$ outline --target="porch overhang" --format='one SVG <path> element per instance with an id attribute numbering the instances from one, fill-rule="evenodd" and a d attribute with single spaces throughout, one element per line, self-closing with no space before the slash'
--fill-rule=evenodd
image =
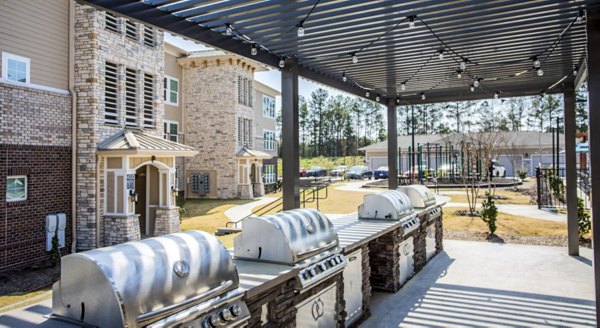
<path id="1" fill-rule="evenodd" d="M 244 147 L 238 151 L 236 155 L 237 159 L 260 159 L 260 160 L 273 158 L 273 156 L 264 152 L 247 148 L 248 147 Z"/>
<path id="2" fill-rule="evenodd" d="M 97 150 L 97 155 L 138 156 L 164 156 L 189 157 L 197 155 L 198 151 L 193 147 L 182 144 L 147 134 L 139 130 L 123 130 L 107 139 L 98 145 Z"/>

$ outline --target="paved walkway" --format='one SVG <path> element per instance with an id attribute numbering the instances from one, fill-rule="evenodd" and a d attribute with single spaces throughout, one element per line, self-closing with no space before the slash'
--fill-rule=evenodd
<path id="1" fill-rule="evenodd" d="M 233 222 L 237 222 L 246 217 L 252 214 L 252 209 L 256 207 L 268 204 L 276 200 L 278 198 L 268 197 L 263 197 L 259 199 L 259 200 L 241 205 L 235 206 L 225 211 L 224 214 L 229 220 Z"/>
<path id="2" fill-rule="evenodd" d="M 535 205 L 521 205 L 501 204 L 497 204 L 498 211 L 508 214 L 516 216 L 550 221 L 561 222 L 567 222 L 567 218 L 566 214 L 557 213 L 552 211 L 544 210 L 540 209 Z M 444 206 L 449 207 L 468 207 L 468 203 L 463 203 L 449 202 Z M 482 205 L 478 203 L 478 208 Z"/>
<path id="3" fill-rule="evenodd" d="M 414 276 L 397 294 L 374 292 L 371 309 L 372 315 L 360 327 L 437 327 L 460 326 L 482 327 L 495 326 L 595 326 L 595 310 L 592 259 L 591 249 L 581 249 L 582 257 L 568 257 L 566 248 L 459 241 L 444 241 L 445 251 L 437 255 L 420 273 Z"/>

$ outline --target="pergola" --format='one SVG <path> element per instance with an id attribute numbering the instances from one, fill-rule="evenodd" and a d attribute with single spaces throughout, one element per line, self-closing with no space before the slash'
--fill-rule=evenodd
<path id="1" fill-rule="evenodd" d="M 564 112 L 569 254 L 578 256 L 576 161 L 575 89 L 584 81 L 588 80 L 589 102 L 589 136 L 592 163 L 600 163 L 600 135 L 595 123 L 600 121 L 600 34 L 600 2 L 596 0 L 494 0 L 361 1 L 357 0 L 250 0 L 77 0 L 84 3 L 128 17 L 190 39 L 279 68 L 282 74 L 283 192 L 285 209 L 299 208 L 299 181 L 298 76 L 387 105 L 388 119 L 388 160 L 390 176 L 397 176 L 398 147 L 397 143 L 396 108 L 397 104 L 415 104 L 562 93 L 564 97 Z M 600 241 L 600 193 L 592 193 L 593 238 Z M 594 263 L 597 303 L 600 297 L 600 251 L 594 247 Z M 591 166 L 592 185 L 600 185 L 600 165 Z M 398 181 L 390 179 L 389 188 L 395 190 Z M 596 308 L 597 320 L 600 321 L 600 311 Z"/>

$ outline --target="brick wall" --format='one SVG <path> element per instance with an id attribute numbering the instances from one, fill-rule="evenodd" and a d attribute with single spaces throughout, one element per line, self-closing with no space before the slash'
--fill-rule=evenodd
<path id="1" fill-rule="evenodd" d="M 67 213 L 66 246 L 62 251 L 64 255 L 70 250 L 71 240 L 71 147 L 55 146 L 10 145 L 0 144 L 0 189 L 2 197 L 0 203 L 0 271 L 16 269 L 38 265 L 51 259 L 51 254 L 46 250 L 45 218 L 48 214 Z M 27 200 L 10 203 L 6 202 L 6 179 L 8 175 L 27 175 Z"/>

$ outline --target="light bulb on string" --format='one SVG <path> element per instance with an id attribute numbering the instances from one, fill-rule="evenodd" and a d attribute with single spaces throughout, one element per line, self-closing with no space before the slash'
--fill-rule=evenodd
<path id="1" fill-rule="evenodd" d="M 478 78 L 474 78 L 476 79 L 473 81 L 473 86 L 475 87 L 479 87 L 480 83 Z"/>
<path id="2" fill-rule="evenodd" d="M 258 50 L 256 44 L 253 43 L 251 46 L 251 55 L 255 56 L 256 54 L 257 56 Z"/>
<path id="3" fill-rule="evenodd" d="M 378 94 L 375 99 L 378 103 L 380 100 L 380 98 Z"/>
<path id="4" fill-rule="evenodd" d="M 305 35 L 305 31 L 303 27 L 303 23 L 302 22 L 298 24 L 297 29 L 297 36 L 299 37 L 303 37 Z"/>
<path id="5" fill-rule="evenodd" d="M 577 76 L 578 74 L 578 66 L 574 66 L 573 72 L 572 72 L 574 76 Z"/>
<path id="6" fill-rule="evenodd" d="M 474 92 L 475 90 L 475 88 L 473 84 L 471 84 L 470 89 L 471 92 Z"/>
<path id="7" fill-rule="evenodd" d="M 354 64 L 358 63 L 358 57 L 354 52 L 352 55 L 352 61 Z"/>
<path id="8" fill-rule="evenodd" d="M 421 95 L 421 99 L 424 100 L 426 99 L 426 96 L 424 92 L 422 92 Z"/>
<path id="9" fill-rule="evenodd" d="M 540 68 L 538 68 L 537 71 L 537 75 L 541 77 L 542 76 L 544 75 L 544 71 Z"/>
<path id="10" fill-rule="evenodd" d="M 406 83 L 404 82 L 402 82 L 400 86 L 401 86 L 401 90 L 403 91 L 406 90 Z"/>
<path id="11" fill-rule="evenodd" d="M 499 93 L 496 91 L 494 95 L 494 98 L 497 99 L 499 98 Z"/>
<path id="12" fill-rule="evenodd" d="M 279 66 L 280 68 L 284 68 L 285 66 L 285 62 L 284 58 L 281 58 L 279 62 Z"/>
<path id="13" fill-rule="evenodd" d="M 540 68 L 541 64 L 541 62 L 536 58 L 534 58 L 533 63 L 534 68 Z"/>
<path id="14" fill-rule="evenodd" d="M 440 60 L 443 60 L 444 58 L 444 49 L 439 49 L 438 52 L 438 56 Z"/>
<path id="15" fill-rule="evenodd" d="M 585 14 L 583 9 L 580 9 L 576 20 L 578 23 L 582 22 Z"/>
<path id="16" fill-rule="evenodd" d="M 343 82 L 347 82 L 347 77 L 345 72 L 343 72 L 342 78 Z"/>
<path id="17" fill-rule="evenodd" d="M 400 103 L 400 99 L 399 96 L 396 100 L 396 103 L 399 104 Z"/>
<path id="18" fill-rule="evenodd" d="M 462 60 L 464 61 L 461 61 L 459 65 L 461 70 L 463 70 L 463 72 L 466 68 L 466 60 Z"/>
<path id="19" fill-rule="evenodd" d="M 462 78 L 462 71 L 460 70 L 458 71 L 457 72 L 457 78 L 460 79 Z"/>
<path id="20" fill-rule="evenodd" d="M 370 92 L 367 90 L 365 94 L 365 95 L 367 98 L 370 97 Z"/>
<path id="21" fill-rule="evenodd" d="M 232 36 L 233 32 L 233 31 L 232 27 L 228 24 L 226 26 L 226 35 L 228 36 Z"/>
<path id="22" fill-rule="evenodd" d="M 412 29 L 413 28 L 415 27 L 415 23 L 414 16 L 410 16 L 409 19 L 408 27 Z"/>

